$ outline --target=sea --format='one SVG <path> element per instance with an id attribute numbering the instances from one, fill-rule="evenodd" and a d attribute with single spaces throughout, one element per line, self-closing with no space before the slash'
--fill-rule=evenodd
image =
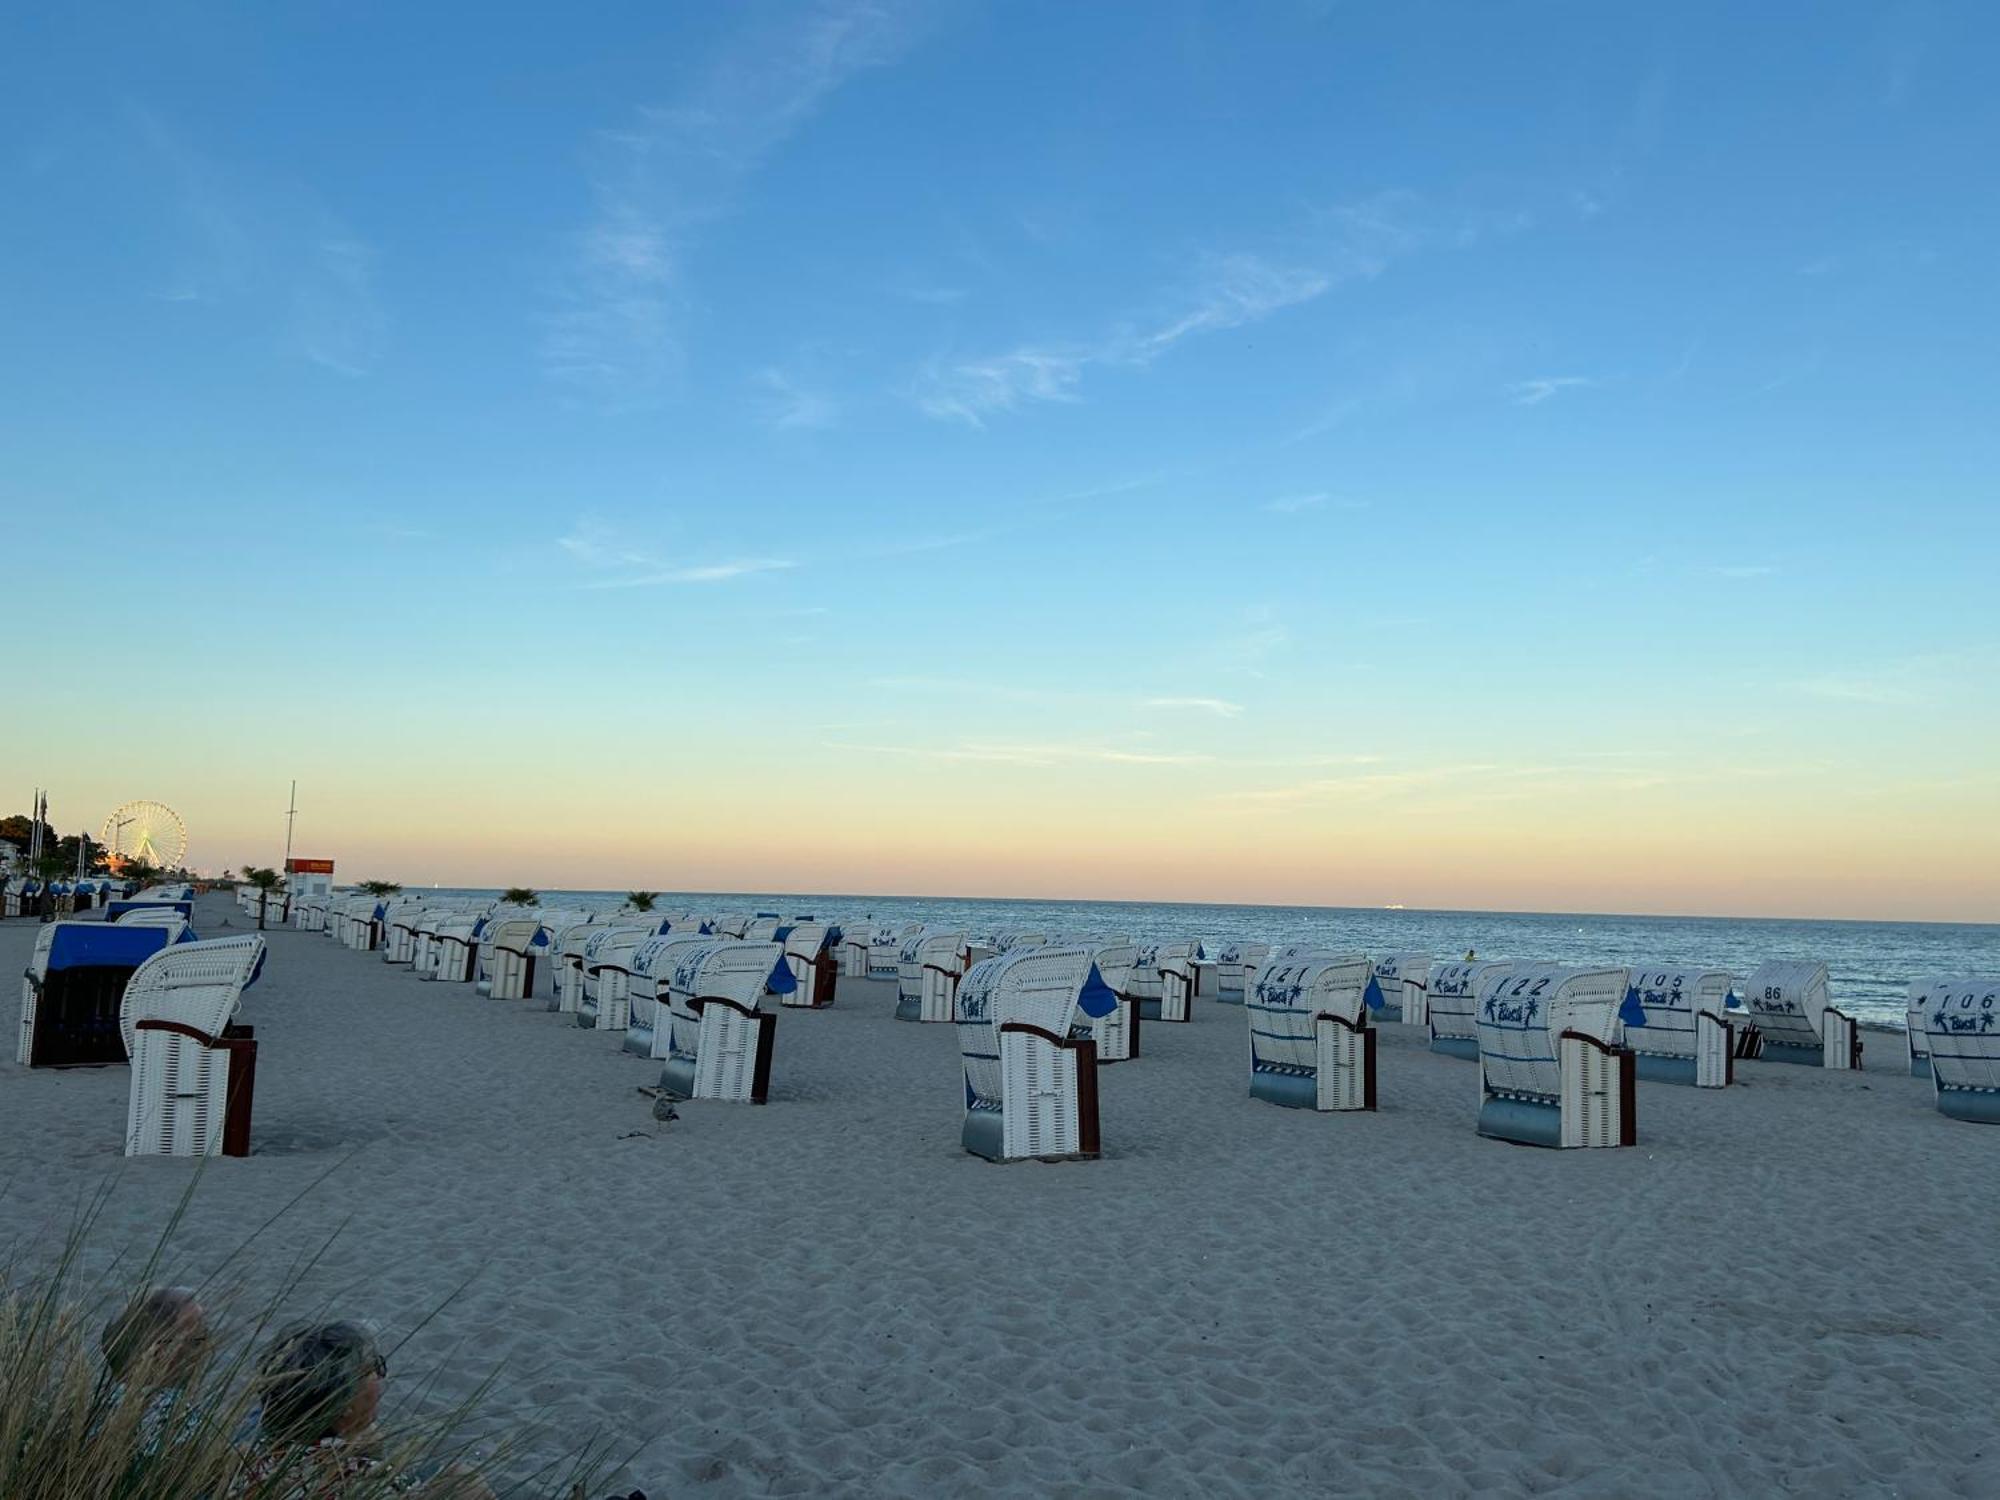
<path id="1" fill-rule="evenodd" d="M 1773 959 L 1815 959 L 1827 963 L 1832 1001 L 1861 1021 L 1900 1028 L 1904 1024 L 1909 985 L 1935 976 L 2000 976 L 2000 924 L 1488 912 L 1437 910 L 870 896 L 818 893 L 667 892 L 657 898 L 659 912 L 749 912 L 837 921 L 926 922 L 985 936 L 1004 931 L 1079 933 L 1147 942 L 1198 939 L 1211 948 L 1240 939 L 1283 945 L 1309 941 L 1334 951 L 1377 954 L 1426 952 L 1439 959 L 1479 958 L 1636 967 L 1699 965 L 1746 974 Z M 624 903 L 624 892 L 544 890 L 540 904 L 610 911 Z M 438 889 L 437 896 L 498 896 L 494 890 Z"/>

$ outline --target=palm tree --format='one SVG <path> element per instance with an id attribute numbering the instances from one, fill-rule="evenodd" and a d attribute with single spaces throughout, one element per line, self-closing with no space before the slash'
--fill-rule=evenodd
<path id="1" fill-rule="evenodd" d="M 361 889 L 372 896 L 380 897 L 400 892 L 403 888 L 400 883 L 381 880 L 370 880 L 361 883 Z"/>
<path id="2" fill-rule="evenodd" d="M 245 879 L 259 890 L 258 911 L 258 927 L 260 931 L 265 929 L 267 907 L 271 894 L 282 886 L 284 877 L 272 869 L 246 865 L 243 873 Z"/>
<path id="3" fill-rule="evenodd" d="M 634 911 L 644 913 L 653 911 L 658 892 L 640 890 L 627 892 L 627 903 Z"/>
<path id="4" fill-rule="evenodd" d="M 507 905 L 530 906 L 538 904 L 538 893 L 531 888 L 521 887 L 509 887 L 504 890 L 500 900 Z"/>

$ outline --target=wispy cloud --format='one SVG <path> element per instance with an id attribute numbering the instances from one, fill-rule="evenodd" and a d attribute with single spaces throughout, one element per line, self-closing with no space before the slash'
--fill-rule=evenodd
<path id="1" fill-rule="evenodd" d="M 792 569 L 798 565 L 794 560 L 771 558 L 752 558 L 692 566 L 662 569 L 621 577 L 596 580 L 584 585 L 594 590 L 625 589 L 666 585 L 722 582 L 750 575 Z"/>
<path id="2" fill-rule="evenodd" d="M 775 431 L 822 430 L 832 428 L 838 420 L 839 409 L 834 399 L 822 392 L 803 387 L 780 369 L 768 368 L 757 373 L 754 381 L 760 390 L 760 416 Z"/>
<path id="3" fill-rule="evenodd" d="M 1221 718 L 1236 718 L 1244 712 L 1243 705 L 1217 698 L 1196 696 L 1174 697 L 1151 697 L 1142 701 L 1142 708 L 1157 710 L 1184 710 L 1205 712 Z"/>
<path id="4" fill-rule="evenodd" d="M 1182 766 L 1207 763 L 1213 758 L 1204 754 L 1169 752 L 1089 744 L 1043 743 L 969 742 L 951 746 L 931 747 L 827 741 L 823 749 L 945 761 L 960 761 L 1040 767 L 1093 763 L 1127 765 Z"/>
<path id="5" fill-rule="evenodd" d="M 374 291 L 375 252 L 368 246 L 330 228 L 330 234 L 312 249 L 295 294 L 295 326 L 300 350 L 310 361 L 347 376 L 368 374 L 382 356 L 388 324 Z"/>
<path id="6" fill-rule="evenodd" d="M 1765 564 L 1716 564 L 1708 567 L 1707 571 L 1715 576 L 1727 579 L 1747 579 L 1775 575 L 1779 570 L 1775 565 Z"/>
<path id="7" fill-rule="evenodd" d="M 1915 703 L 1923 697 L 1901 675 L 1888 677 L 1836 672 L 1829 672 L 1795 683 L 1795 690 L 1808 696 L 1844 702 L 1886 705 Z"/>
<path id="8" fill-rule="evenodd" d="M 1333 274 L 1313 266 L 1285 264 L 1255 254 L 1237 253 L 1202 259 L 1181 308 L 1139 327 L 1116 330 L 1085 343 L 1029 345 L 987 357 L 936 357 L 921 368 L 911 394 L 920 410 L 933 417 L 982 427 L 988 418 L 1033 404 L 1076 401 L 1086 373 L 1094 367 L 1142 368 L 1156 362 L 1189 337 L 1258 322 L 1282 309 L 1315 299 L 1335 283 Z"/>
<path id="9" fill-rule="evenodd" d="M 1288 515 L 1323 509 L 1328 503 L 1330 496 L 1323 492 L 1310 493 L 1280 497 L 1265 502 L 1261 508 L 1269 512 Z"/>
<path id="10" fill-rule="evenodd" d="M 1538 378 L 1516 382 L 1507 388 L 1507 394 L 1514 404 L 1522 406 L 1536 406 L 1567 390 L 1592 388 L 1599 383 L 1593 378 L 1581 376 L 1557 376 Z"/>
<path id="11" fill-rule="evenodd" d="M 702 227 L 731 211 L 746 182 L 848 79 L 894 60 L 907 46 L 913 29 L 903 8 L 889 0 L 827 0 L 776 25 L 750 28 L 713 56 L 675 103 L 635 109 L 622 126 L 595 139 L 590 178 L 597 209 L 592 220 L 572 236 L 541 354 L 550 377 L 622 406 L 656 399 L 679 358 L 677 316 L 684 291 L 683 265 Z"/>
<path id="12" fill-rule="evenodd" d="M 632 541 L 596 517 L 583 517 L 565 535 L 557 538 L 557 546 L 580 566 L 595 574 L 580 585 L 591 591 L 723 582 L 751 575 L 796 568 L 795 560 L 767 557 L 734 558 L 721 561 L 694 563 L 670 562 L 649 545 Z"/>

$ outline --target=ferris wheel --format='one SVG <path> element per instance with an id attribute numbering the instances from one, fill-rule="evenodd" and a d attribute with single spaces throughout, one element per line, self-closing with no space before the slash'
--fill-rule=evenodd
<path id="1" fill-rule="evenodd" d="M 143 862 L 159 870 L 173 870 L 182 867 L 188 847 L 187 828 L 181 816 L 163 803 L 149 800 L 135 800 L 122 805 L 107 818 L 100 832 L 100 842 L 115 862 Z"/>

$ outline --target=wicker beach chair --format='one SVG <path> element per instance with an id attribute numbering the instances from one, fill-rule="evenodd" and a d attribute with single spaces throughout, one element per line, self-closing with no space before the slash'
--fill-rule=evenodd
<path id="1" fill-rule="evenodd" d="M 777 1017 L 763 1002 L 768 995 L 783 999 L 797 982 L 777 943 L 710 938 L 674 950 L 667 994 L 667 1043 L 659 1088 L 670 1097 L 762 1104 L 767 1100 Z"/>
<path id="2" fill-rule="evenodd" d="M 869 961 L 869 978 L 899 980 L 902 949 L 909 940 L 922 932 L 924 924 L 920 923 L 880 924 L 871 938 Z"/>
<path id="3" fill-rule="evenodd" d="M 674 928 L 665 933 L 647 937 L 634 948 L 627 964 L 627 1022 L 621 1050 L 644 1058 L 661 1059 L 667 1057 L 670 1038 L 670 982 L 676 954 L 688 952 L 690 945 L 712 943 L 717 940 L 692 928 Z"/>
<path id="4" fill-rule="evenodd" d="M 1260 942 L 1237 941 L 1222 945 L 1214 961 L 1215 983 L 1215 998 L 1221 1003 L 1244 1004 L 1257 972 L 1272 953 L 1272 945 Z"/>
<path id="5" fill-rule="evenodd" d="M 1734 1081 L 1735 1027 L 1728 1013 L 1733 996 L 1734 975 L 1726 970 L 1647 965 L 1631 968 L 1627 999 L 1622 1011 L 1625 1044 L 1633 1051 L 1638 1079 L 1710 1088 L 1724 1087 Z"/>
<path id="6" fill-rule="evenodd" d="M 962 1143 L 968 1151 L 994 1161 L 1095 1157 L 1100 1151 L 1094 1043 L 1070 1034 L 1078 1012 L 1093 1019 L 1115 1007 L 1118 999 L 1099 975 L 1090 948 L 1046 946 L 984 959 L 966 973 L 955 991 L 954 1006 L 963 1063 L 965 1106 Z"/>
<path id="7" fill-rule="evenodd" d="M 1202 952 L 1199 942 L 1177 942 L 1164 944 L 1141 945 L 1128 980 L 1127 993 L 1138 1002 L 1143 1019 L 1167 1022 L 1191 1021 L 1196 963 Z"/>
<path id="8" fill-rule="evenodd" d="M 1935 976 L 1929 979 L 1913 981 L 1908 989 L 1906 1003 L 1906 1033 L 1910 1077 L 1928 1079 L 1933 1076 L 1929 1052 L 1928 1027 L 1933 1008 L 1932 995 L 1958 982 L 1951 976 Z"/>
<path id="9" fill-rule="evenodd" d="M 583 991 L 576 1013 L 578 1026 L 622 1034 L 629 1020 L 630 958 L 638 946 L 648 938 L 660 935 L 661 921 L 642 924 L 614 922 L 599 927 L 584 944 Z"/>
<path id="10" fill-rule="evenodd" d="M 849 922 L 843 922 L 840 927 L 841 935 L 839 946 L 840 971 L 843 977 L 853 979 L 865 979 L 870 977 L 869 961 L 871 952 L 884 929 L 866 918 Z"/>
<path id="11" fill-rule="evenodd" d="M 1376 1016 L 1379 1021 L 1428 1026 L 1429 980 L 1432 960 L 1429 954 L 1400 953 L 1383 956 L 1374 960 L 1374 980 L 1380 992 L 1382 1007 Z"/>
<path id="12" fill-rule="evenodd" d="M 1477 1020 L 1482 1099 L 1477 1125 L 1479 1135 L 1522 1144 L 1555 1147 L 1615 1147 L 1636 1142 L 1636 1071 L 1632 1054 L 1620 1044 L 1620 1011 L 1627 999 L 1627 970 L 1517 964 L 1482 980 L 1478 992 Z"/>
<path id="13" fill-rule="evenodd" d="M 795 987 L 781 1002 L 784 1006 L 799 1008 L 825 1008 L 835 1003 L 840 970 L 836 946 L 839 940 L 839 930 L 827 924 L 810 920 L 801 920 L 786 926 L 779 926 L 773 938 L 781 944 L 796 983 Z"/>
<path id="14" fill-rule="evenodd" d="M 152 920 L 110 924 L 94 921 L 59 921 L 41 926 L 24 976 L 16 1061 L 23 1067 L 105 1066 L 127 1062 L 127 1046 L 119 1024 L 123 994 L 133 974 L 148 959 L 169 945 L 195 941 L 195 935 L 176 914 L 164 913 Z"/>
<path id="15" fill-rule="evenodd" d="M 1743 1056 L 1837 1070 L 1860 1069 L 1863 1045 L 1857 1021 L 1830 1003 L 1827 966 L 1821 961 L 1770 961 L 1750 974 L 1739 993 L 1755 1027 L 1739 1050 Z"/>
<path id="16" fill-rule="evenodd" d="M 1432 965 L 1426 998 L 1431 1052 L 1475 1061 L 1480 1055 L 1477 1019 L 1479 988 L 1515 966 L 1507 961 L 1471 961 Z"/>
<path id="17" fill-rule="evenodd" d="M 1369 1023 L 1369 1011 L 1382 1005 L 1370 961 L 1366 956 L 1322 953 L 1268 960 L 1255 972 L 1244 1000 L 1249 1035 L 1252 1097 L 1283 1106 L 1326 1112 L 1375 1110 L 1377 1032 Z"/>
<path id="18" fill-rule="evenodd" d="M 247 1156 L 257 1048 L 251 1028 L 230 1025 L 245 987 L 254 981 L 267 949 L 261 936 L 171 945 L 139 965 L 125 988 L 120 1018 L 132 1064 L 125 1155 Z"/>
<path id="19" fill-rule="evenodd" d="M 2000 1124 L 2000 978 L 1935 979 L 1926 984 L 1922 1012 L 1927 1057 L 1935 1089 L 1936 1109 L 1949 1118 L 1971 1122 Z"/>
<path id="20" fill-rule="evenodd" d="M 1088 1039 L 1094 1044 L 1096 1061 L 1100 1065 L 1135 1059 L 1141 1055 L 1141 1019 L 1137 1001 L 1124 990 L 1141 949 L 1130 942 L 1091 939 L 1053 942 L 1048 946 L 1081 946 L 1091 953 L 1101 979 L 1114 996 L 1117 1004 L 1097 1015 L 1080 1012 L 1072 1018 L 1069 1034 L 1073 1039 Z"/>
<path id="21" fill-rule="evenodd" d="M 952 1018 L 952 998 L 957 985 L 968 966 L 966 937 L 963 931 L 922 929 L 903 943 L 899 962 L 896 1019 L 920 1022 L 946 1022 Z"/>
<path id="22" fill-rule="evenodd" d="M 483 913 L 458 910 L 441 919 L 435 926 L 429 964 L 421 976 L 430 981 L 449 983 L 469 983 L 474 979 L 479 936 L 486 918 Z"/>

